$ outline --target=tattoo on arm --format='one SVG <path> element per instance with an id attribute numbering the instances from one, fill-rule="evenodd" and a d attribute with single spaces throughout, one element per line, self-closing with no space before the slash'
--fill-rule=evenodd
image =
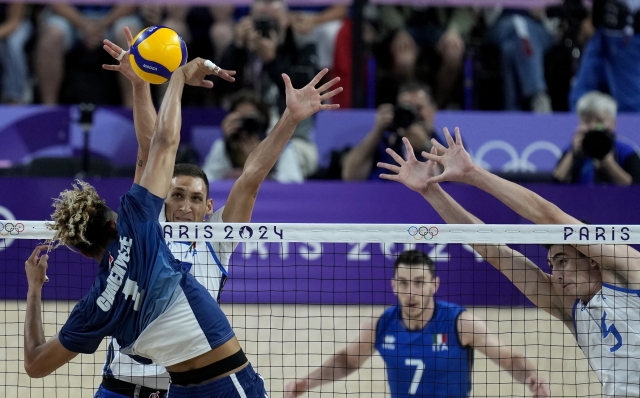
<path id="1" fill-rule="evenodd" d="M 141 158 L 138 158 L 137 161 L 137 165 L 138 167 L 142 167 L 144 162 L 143 161 Z"/>

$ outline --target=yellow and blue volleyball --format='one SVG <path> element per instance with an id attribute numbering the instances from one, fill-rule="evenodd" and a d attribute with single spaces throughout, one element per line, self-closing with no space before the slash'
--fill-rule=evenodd
<path id="1" fill-rule="evenodd" d="M 175 30 L 162 26 L 152 26 L 143 30 L 137 34 L 130 49 L 130 62 L 133 69 L 142 79 L 152 84 L 161 84 L 167 82 L 170 78 L 172 73 L 179 67 L 185 64 L 187 60 L 187 48 L 181 36 Z"/>

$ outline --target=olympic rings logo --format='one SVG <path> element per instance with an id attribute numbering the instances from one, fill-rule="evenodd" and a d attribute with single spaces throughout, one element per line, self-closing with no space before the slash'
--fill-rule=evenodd
<path id="1" fill-rule="evenodd" d="M 417 240 L 431 240 L 438 235 L 438 228 L 434 226 L 430 227 L 423 226 L 419 227 L 411 226 L 408 230 L 409 235 L 413 237 Z"/>
<path id="2" fill-rule="evenodd" d="M 0 236 L 16 236 L 18 235 L 26 229 L 22 223 L 14 223 L 16 224 L 9 222 L 4 224 L 0 222 Z"/>

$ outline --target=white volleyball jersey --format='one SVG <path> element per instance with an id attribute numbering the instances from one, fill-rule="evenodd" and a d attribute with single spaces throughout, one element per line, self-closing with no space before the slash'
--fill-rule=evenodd
<path id="1" fill-rule="evenodd" d="M 210 292 L 214 299 L 219 300 L 220 293 L 228 274 L 228 266 L 231 255 L 238 243 L 228 242 L 210 242 L 199 241 L 195 242 L 166 242 L 175 258 L 183 263 L 195 277 L 197 281 L 205 287 Z M 127 355 L 121 355 L 116 340 L 112 339 L 108 349 L 107 359 L 103 371 L 103 376 L 110 377 L 151 388 L 166 390 L 169 384 L 169 376 L 164 367 L 153 364 L 149 365 L 140 364 Z M 223 206 L 209 218 L 206 222 L 222 223 Z M 160 222 L 166 222 L 165 210 L 164 205 L 159 217 Z M 179 333 L 179 329 L 173 332 Z"/>
<path id="2" fill-rule="evenodd" d="M 575 333 L 578 343 L 603 386 L 603 391 L 606 397 L 640 397 L 640 290 L 631 290 L 603 283 L 602 289 L 586 304 L 579 299 L 574 303 L 573 316 Z"/>

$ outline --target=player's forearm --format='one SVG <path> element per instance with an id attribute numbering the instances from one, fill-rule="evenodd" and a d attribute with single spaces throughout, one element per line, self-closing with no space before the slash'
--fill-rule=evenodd
<path id="1" fill-rule="evenodd" d="M 255 184 L 259 186 L 264 180 L 275 164 L 294 132 L 298 124 L 292 117 L 288 109 L 286 109 L 274 128 L 268 135 L 251 153 L 247 159 L 243 172 L 243 178 L 247 178 Z"/>
<path id="2" fill-rule="evenodd" d="M 495 197 L 523 217 L 537 224 L 556 224 L 570 221 L 571 217 L 562 212 L 557 206 L 541 197 L 535 193 L 519 185 L 497 176 L 475 165 L 472 171 L 465 174 L 464 182 L 479 188 Z"/>
<path id="3" fill-rule="evenodd" d="M 447 224 L 484 224 L 481 220 L 466 210 L 446 192 L 441 187 L 439 184 L 431 184 L 423 196 L 443 219 Z"/>
<path id="4" fill-rule="evenodd" d="M 348 153 L 345 157 L 343 166 L 342 179 L 346 181 L 351 181 L 366 180 L 371 172 L 371 165 L 373 161 L 374 152 L 384 132 L 384 130 L 374 127 L 360 143 Z"/>
<path id="5" fill-rule="evenodd" d="M 623 186 L 627 186 L 631 185 L 633 181 L 632 176 L 623 169 L 615 160 L 612 156 L 607 156 L 602 162 L 601 168 L 611 179 L 615 184 Z"/>
<path id="6" fill-rule="evenodd" d="M 308 384 L 308 388 L 312 389 L 326 383 L 335 381 L 346 377 L 357 369 L 357 367 L 349 366 L 346 355 L 342 354 L 337 354 L 326 362 L 319 368 L 310 373 L 307 377 Z"/>
<path id="7" fill-rule="evenodd" d="M 28 374 L 31 368 L 37 361 L 37 350 L 39 346 L 43 345 L 46 341 L 43 328 L 41 315 L 42 311 L 41 296 L 41 291 L 29 290 L 27 294 L 27 303 L 24 328 L 24 366 Z"/>
<path id="8" fill-rule="evenodd" d="M 152 141 L 156 142 L 161 145 L 174 146 L 177 148 L 180 139 L 181 119 L 181 98 L 185 82 L 185 75 L 179 68 L 171 77 L 168 88 L 163 99 L 160 109 L 158 113 Z"/>
<path id="9" fill-rule="evenodd" d="M 133 111 L 135 132 L 139 148 L 148 156 L 151 140 L 157 116 L 151 96 L 150 87 L 149 83 L 143 82 L 133 83 L 133 94 L 134 102 Z"/>
<path id="10" fill-rule="evenodd" d="M 518 354 L 513 354 L 509 361 L 508 360 L 510 368 L 505 368 L 512 376 L 514 380 L 516 380 L 521 383 L 525 383 L 525 382 L 529 376 L 536 375 L 537 371 L 536 367 L 533 363 L 522 356 Z"/>

